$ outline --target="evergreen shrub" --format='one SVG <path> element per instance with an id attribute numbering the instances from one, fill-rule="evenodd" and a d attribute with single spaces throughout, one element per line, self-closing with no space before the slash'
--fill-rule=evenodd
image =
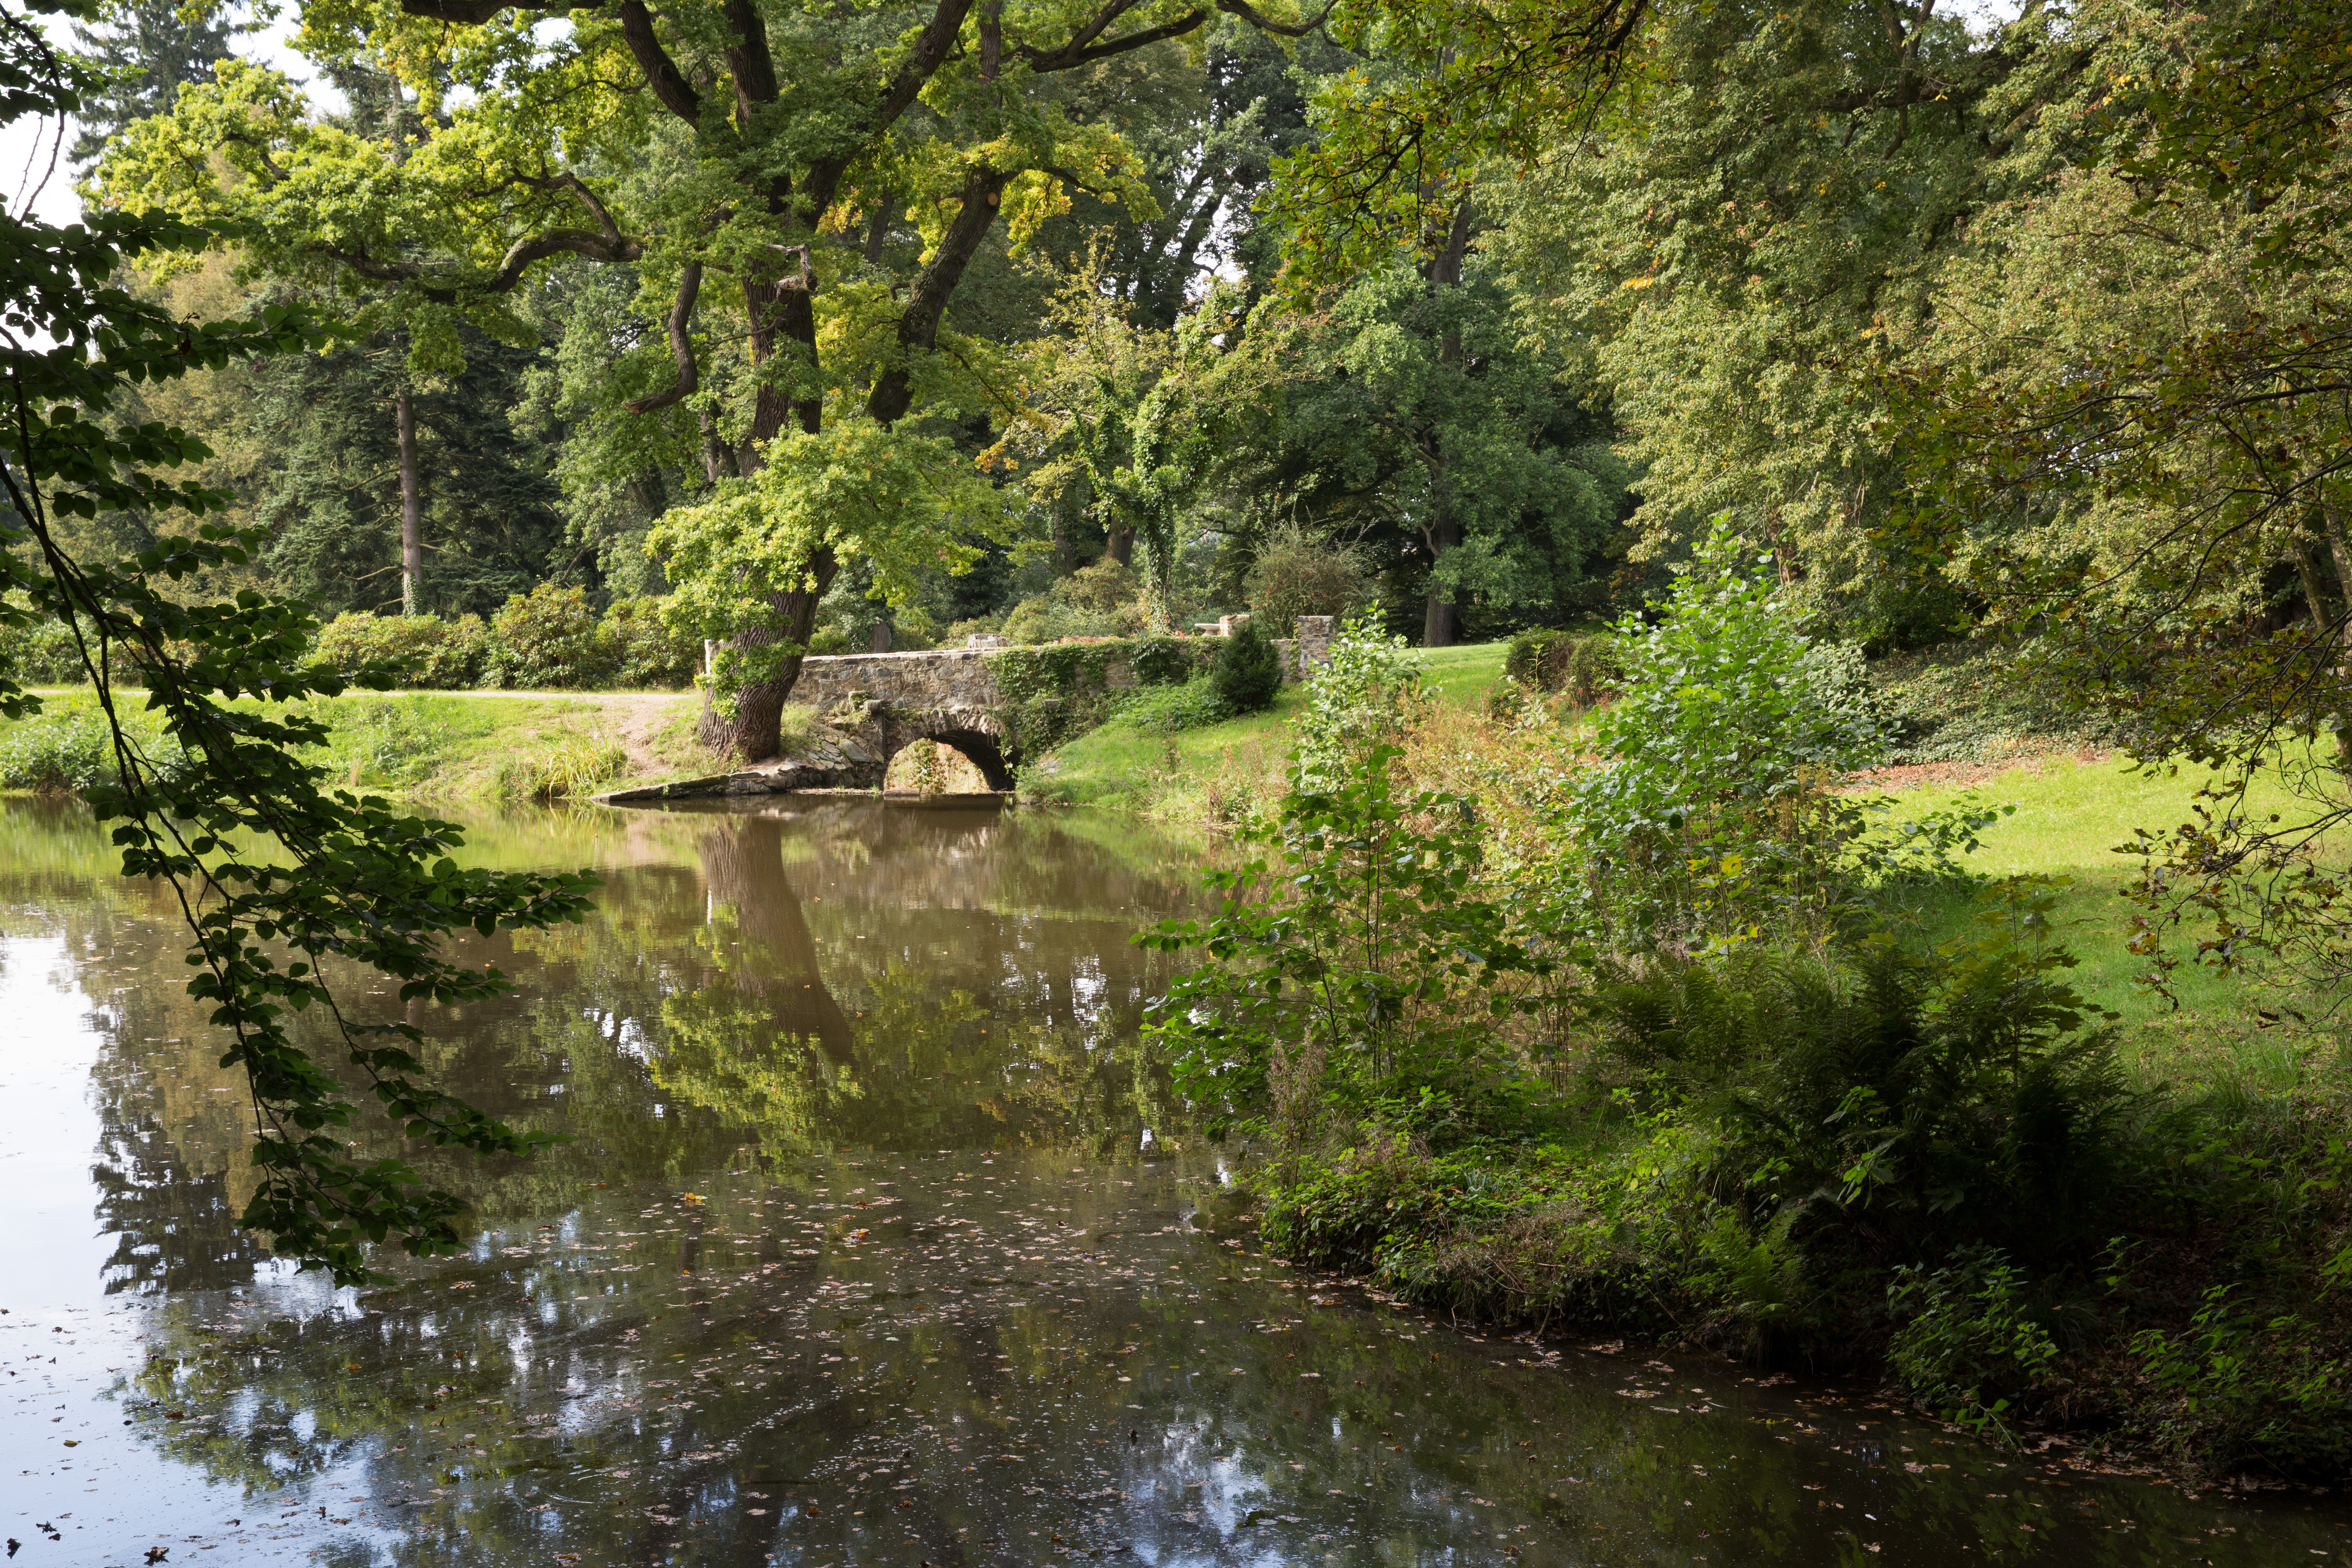
<path id="1" fill-rule="evenodd" d="M 1269 641 L 1258 633 L 1254 620 L 1245 623 L 1227 639 L 1219 653 L 1212 678 L 1217 695 L 1234 714 L 1244 714 L 1261 710 L 1272 705 L 1283 681 L 1280 655 Z"/>

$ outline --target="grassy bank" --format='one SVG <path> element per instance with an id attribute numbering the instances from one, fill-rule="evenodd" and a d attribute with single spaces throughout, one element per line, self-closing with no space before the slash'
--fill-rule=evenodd
<path id="1" fill-rule="evenodd" d="M 1149 733 L 1118 719 L 1067 742 L 1024 772 L 1023 796 L 1044 804 L 1105 806 L 1175 821 L 1206 824 L 1231 823 L 1280 792 L 1294 742 L 1293 723 L 1304 699 L 1298 686 L 1285 687 L 1270 710 L 1175 734 Z M 1475 710 L 1501 675 L 1507 644 L 1494 643 L 1426 651 L 1422 657 L 1431 691 L 1445 707 Z"/>
<path id="2" fill-rule="evenodd" d="M 352 694 L 308 705 L 331 730 L 331 741 L 316 755 L 338 784 L 432 800 L 540 800 L 576 797 L 630 784 L 649 784 L 710 772 L 716 763 L 692 737 L 698 700 L 693 695 L 669 692 L 583 694 L 418 692 Z M 0 784 L 15 789 L 79 791 L 112 766 L 102 718 L 86 689 L 44 692 L 44 711 L 28 719 L 0 722 Z M 168 760 L 168 751 L 139 693 L 128 692 L 119 705 L 133 736 L 153 755 Z"/>
<path id="3" fill-rule="evenodd" d="M 1581 764 L 1581 726 L 1499 727 L 1481 719 L 1473 667 L 1410 736 L 1399 762 L 1413 783 L 1477 794 L 1487 861 L 1453 887 L 1490 901 L 1494 926 L 1442 907 L 1456 893 L 1391 890 L 1365 909 L 1286 907 L 1260 951 L 1225 933 L 1227 978 L 1179 999 L 1169 1058 L 1197 1102 L 1229 1108 L 1268 1246 L 1290 1260 L 1354 1273 L 1395 1294 L 1496 1325 L 1619 1335 L 1796 1369 L 1881 1374 L 1938 1416 L 2003 1437 L 2051 1428 L 2179 1468 L 2336 1483 L 2352 1471 L 2352 1090 L 2326 1002 L 2282 973 L 2179 971 L 2173 1003 L 2142 987 L 2126 888 L 2137 862 L 2113 852 L 2139 826 L 2161 831 L 2189 816 L 2198 777 L 2133 772 L 2121 758 L 2060 752 L 1985 766 L 1904 767 L 1876 781 L 1911 817 L 1968 801 L 2016 807 L 1982 832 L 1974 884 L 1892 878 L 1867 885 L 1872 941 L 1765 929 L 1732 956 L 1599 963 L 1559 946 L 1557 968 L 1473 984 L 1459 959 L 1548 934 L 1517 923 L 1548 895 L 1537 861 L 1562 853 L 1538 796 Z M 1304 945 L 1406 999 L 1362 1016 L 1388 1019 L 1327 1050 L 1306 1005 L 1276 998 L 1322 984 L 1312 968 L 1262 984 Z M 1285 735 L 1279 712 L 1248 736 L 1166 753 L 1156 801 L 1182 804 L 1179 768 Z M 1329 897 L 1368 873 L 1306 860 L 1277 872 L 1284 899 Z M 1402 826 L 1422 862 L 1445 863 L 1444 811 Z M 1375 831 L 1348 817 L 1330 845 Z"/>

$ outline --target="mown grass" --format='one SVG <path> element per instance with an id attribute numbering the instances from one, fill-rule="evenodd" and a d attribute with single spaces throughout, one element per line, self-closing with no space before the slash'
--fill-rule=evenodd
<path id="1" fill-rule="evenodd" d="M 330 742 L 314 753 L 337 786 L 405 795 L 424 800 L 543 800 L 577 797 L 621 784 L 710 771 L 717 763 L 693 742 L 693 699 L 663 693 L 665 721 L 631 742 L 623 735 L 619 703 L 642 701 L 637 696 L 356 692 L 307 705 L 331 728 Z M 0 788 L 58 790 L 76 789 L 111 766 L 94 700 L 86 690 L 46 693 L 44 712 L 22 721 L 0 721 Z M 126 693 L 121 707 L 135 735 L 156 730 L 136 693 Z"/>
<path id="2" fill-rule="evenodd" d="M 2263 1015 L 2318 1016 L 2324 1007 L 2287 977 L 2256 970 L 2231 974 L 2185 963 L 2172 973 L 2170 999 L 2141 983 L 2150 961 L 2129 951 L 2137 908 L 2124 896 L 2139 861 L 2116 851 L 2140 826 L 2160 833 L 2190 816 L 2193 796 L 2206 775 L 2195 769 L 2135 771 L 2126 759 L 2057 755 L 2032 761 L 1970 784 L 1932 784 L 1900 792 L 1906 809 L 1927 810 L 1956 805 L 1964 799 L 2017 809 L 1985 831 L 1969 867 L 1989 876 L 2037 875 L 2067 879 L 2053 891 L 2056 937 L 2078 961 L 2069 979 L 2084 994 L 2120 1015 L 2125 1059 L 2139 1077 L 2190 1087 L 2230 1082 L 2280 1089 L 2299 1079 L 2313 1037 Z M 1929 891 L 1905 900 L 1925 940 L 1942 941 L 1964 934 L 1973 915 L 1966 894 Z M 2289 807 L 2288 792 L 2274 775 L 2258 784 L 2249 801 L 2258 810 Z M 2170 943 L 2187 958 L 2193 948 L 2194 931 Z"/>
<path id="3" fill-rule="evenodd" d="M 1233 821 L 1281 785 L 1293 744 L 1291 724 L 1304 700 L 1300 687 L 1287 686 L 1270 710 L 1171 735 L 1148 733 L 1117 720 L 1064 744 L 1040 763 L 1032 763 L 1021 780 L 1024 796 L 1044 803 L 1122 809 L 1172 821 L 1215 823 Z M 1507 644 L 1493 642 L 1424 652 L 1429 687 L 1449 707 L 1475 708 L 1501 674 Z"/>

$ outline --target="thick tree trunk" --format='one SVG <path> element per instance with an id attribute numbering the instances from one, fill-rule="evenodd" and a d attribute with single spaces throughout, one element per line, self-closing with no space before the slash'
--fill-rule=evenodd
<path id="1" fill-rule="evenodd" d="M 401 503 L 402 603 L 404 616 L 424 614 L 422 588 L 423 555 L 421 539 L 422 506 L 421 479 L 413 404 L 409 388 L 404 384 L 396 390 L 394 405 Z"/>
<path id="2" fill-rule="evenodd" d="M 1106 555 L 1124 566 L 1131 565 L 1136 534 L 1132 529 L 1113 529 L 1107 531 Z"/>
<path id="3" fill-rule="evenodd" d="M 1450 590 L 1433 580 L 1425 602 L 1423 647 L 1434 648 L 1454 646 L 1460 626 Z M 1459 543 L 1459 525 L 1448 515 L 1434 520 L 1423 535 L 1431 550 L 1433 569 L 1444 552 Z"/>
<path id="4" fill-rule="evenodd" d="M 2347 597 L 2346 610 L 2336 628 L 2336 637 L 2352 660 L 2352 551 L 2348 551 L 2342 534 L 2323 507 L 2315 519 L 2320 534 L 2326 540 L 2337 573 L 2339 589 Z M 2294 554 L 2315 627 L 2323 635 L 2338 618 L 2330 611 L 2315 547 L 2298 542 Z M 2336 716 L 2335 736 L 2340 770 L 2352 774 L 2352 716 L 2340 711 Z M 2347 672 L 2347 664 L 2338 664 L 2334 672 L 2340 690 Z"/>
<path id="5" fill-rule="evenodd" d="M 707 685 L 699 737 L 709 749 L 730 756 L 740 765 L 765 761 L 780 753 L 780 713 L 797 679 L 803 656 L 796 653 L 782 658 L 769 679 L 741 687 L 735 694 L 731 716 L 721 712 Z M 810 563 L 811 586 L 771 597 L 771 618 L 765 626 L 738 636 L 731 645 L 739 648 L 763 647 L 786 640 L 804 647 L 812 632 L 817 607 L 838 572 L 839 563 L 829 549 L 821 549 Z"/>
<path id="6" fill-rule="evenodd" d="M 1459 288 L 1475 213 L 1466 197 L 1455 209 L 1444 245 L 1429 263 L 1428 277 L 1433 291 Z M 1423 647 L 1442 647 L 1456 644 L 1460 624 L 1451 591 L 1433 580 L 1425 603 Z M 1437 476 L 1439 511 L 1423 535 L 1430 550 L 1433 572 L 1442 562 L 1444 554 L 1461 542 L 1460 524 L 1444 501 L 1446 475 L 1441 470 Z M 1448 332 L 1439 340 L 1440 363 L 1457 367 L 1464 359 L 1459 332 Z"/>

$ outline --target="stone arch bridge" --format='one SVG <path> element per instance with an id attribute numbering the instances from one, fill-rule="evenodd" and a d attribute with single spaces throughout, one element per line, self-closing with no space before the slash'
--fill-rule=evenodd
<path id="1" fill-rule="evenodd" d="M 988 646 L 948 649 L 810 657 L 803 660 L 792 699 L 816 708 L 827 730 L 796 754 L 757 763 L 730 773 L 604 796 L 610 803 L 644 804 L 664 799 L 778 794 L 804 789 L 879 789 L 892 760 L 907 744 L 926 740 L 950 746 L 971 762 L 993 791 L 1012 790 L 1023 760 L 1002 692 L 987 664 Z M 1326 617 L 1300 617 L 1296 647 L 1279 643 L 1291 679 L 1301 662 L 1312 668 L 1327 658 L 1332 623 Z M 1134 686 L 1133 671 L 1115 661 L 1104 672 L 1113 689 Z"/>

